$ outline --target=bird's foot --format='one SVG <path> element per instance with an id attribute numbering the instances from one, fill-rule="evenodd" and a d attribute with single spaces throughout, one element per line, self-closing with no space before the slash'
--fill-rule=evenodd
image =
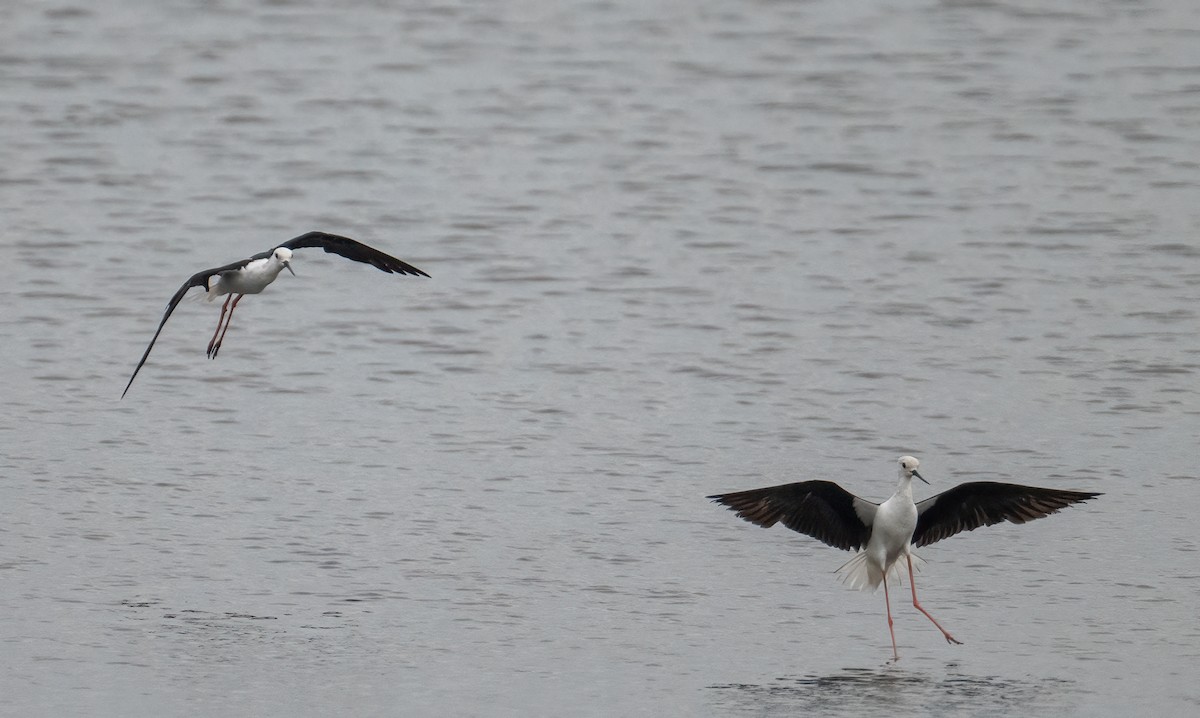
<path id="1" fill-rule="evenodd" d="M 944 634 L 948 644 L 964 645 L 958 640 L 948 633 Z"/>

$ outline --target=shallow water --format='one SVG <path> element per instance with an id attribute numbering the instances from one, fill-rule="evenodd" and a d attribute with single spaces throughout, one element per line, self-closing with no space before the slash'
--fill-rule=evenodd
<path id="1" fill-rule="evenodd" d="M 13 3 L 0 7 L 0 240 L 4 414 L 0 418 L 0 656 L 0 707 L 15 715 L 93 714 L 418 715 L 862 715 L 875 707 L 907 706 L 937 715 L 1180 715 L 1196 710 L 1200 630 L 1195 627 L 1198 397 L 1196 190 L 1200 174 L 1200 11 L 1192 3 L 730 3 L 452 4 L 400 9 L 373 2 L 82 4 Z M 966 645 L 950 646 L 908 605 L 895 605 L 901 662 L 893 667 L 881 597 L 846 591 L 832 573 L 848 556 L 782 529 L 760 531 L 704 500 L 711 493 L 810 478 L 831 478 L 868 499 L 888 496 L 898 453 L 918 454 L 933 492 L 966 480 L 999 480 L 1106 492 L 1102 499 L 1027 526 L 996 526 L 923 549 L 922 603 Z M 175 313 L 126 399 L 118 398 L 170 295 L 193 271 L 230 262 L 313 228 L 350 235 L 425 269 L 433 279 L 391 276 L 312 250 L 298 251 L 292 276 L 242 303 L 217 362 L 202 353 L 220 309 L 188 300 Z"/>

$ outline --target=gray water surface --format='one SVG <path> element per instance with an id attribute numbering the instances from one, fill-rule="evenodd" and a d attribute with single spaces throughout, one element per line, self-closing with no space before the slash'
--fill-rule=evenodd
<path id="1" fill-rule="evenodd" d="M 191 2 L 80 4 L 18 0 L 0 5 L 0 340 L 5 411 L 0 417 L 0 713 L 11 715 L 498 715 L 1037 715 L 1191 715 L 1200 706 L 1197 548 L 1200 331 L 1200 7 L 1192 2 L 633 2 L 557 3 Z M 717 492 L 823 477 L 875 501 L 892 493 L 897 454 L 922 458 L 921 498 L 969 479 L 1102 491 L 1103 498 L 1027 526 L 993 526 L 922 549 L 921 602 L 965 644 L 951 647 L 898 593 L 893 604 L 902 661 L 892 666 L 882 596 L 848 592 L 832 574 L 849 556 L 781 528 L 759 530 L 703 499 Z M 423 268 L 432 278 L 395 277 L 312 249 L 298 251 L 291 276 L 241 303 L 217 362 L 203 356 L 220 307 L 189 299 L 179 306 L 126 399 L 118 399 L 170 296 L 191 273 L 244 257 L 313 228 L 352 236 Z"/>

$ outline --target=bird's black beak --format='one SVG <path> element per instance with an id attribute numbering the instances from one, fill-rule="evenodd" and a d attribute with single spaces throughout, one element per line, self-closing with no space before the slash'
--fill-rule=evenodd
<path id="1" fill-rule="evenodd" d="M 912 472 L 913 475 L 922 481 L 927 484 L 929 484 L 929 482 L 922 477 L 919 473 L 919 472 L 914 469 Z"/>
<path id="2" fill-rule="evenodd" d="M 289 271 L 294 277 L 297 276 L 291 266 L 289 261 L 284 261 L 283 264 Z"/>

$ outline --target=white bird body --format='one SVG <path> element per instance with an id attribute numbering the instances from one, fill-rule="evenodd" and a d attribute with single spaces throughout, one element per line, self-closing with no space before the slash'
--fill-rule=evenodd
<path id="1" fill-rule="evenodd" d="M 876 591 L 886 575 L 892 574 L 898 581 L 904 572 L 900 557 L 911 555 L 911 540 L 917 524 L 918 515 L 912 493 L 912 477 L 917 464 L 913 458 L 913 471 L 908 473 L 902 465 L 900 472 L 900 483 L 894 495 L 877 507 L 872 523 L 873 529 L 866 547 L 838 570 L 847 584 L 856 589 Z"/>
<path id="2" fill-rule="evenodd" d="M 270 256 L 252 260 L 239 269 L 229 270 L 211 275 L 208 281 L 207 300 L 211 301 L 220 296 L 227 294 L 258 294 L 273 282 L 285 268 L 290 269 L 291 250 L 281 247 L 274 250 Z"/>
<path id="3" fill-rule="evenodd" d="M 883 584 L 894 660 L 898 659 L 888 592 L 888 577 L 898 580 L 907 572 L 914 606 L 934 623 L 948 643 L 960 643 L 919 604 L 913 579 L 915 562 L 921 561 L 912 551 L 912 546 L 924 546 L 958 533 L 1002 522 L 1023 523 L 1052 514 L 1067 506 L 1093 498 L 1101 494 L 983 481 L 965 483 L 916 503 L 911 492 L 913 476 L 928 484 L 918 471 L 919 461 L 910 455 L 899 458 L 900 483 L 895 493 L 880 505 L 857 497 L 831 481 L 813 480 L 717 495 L 708 497 L 732 509 L 742 518 L 766 529 L 778 523 L 840 549 L 858 551 L 854 557 L 837 570 L 851 588 L 873 591 Z"/>

